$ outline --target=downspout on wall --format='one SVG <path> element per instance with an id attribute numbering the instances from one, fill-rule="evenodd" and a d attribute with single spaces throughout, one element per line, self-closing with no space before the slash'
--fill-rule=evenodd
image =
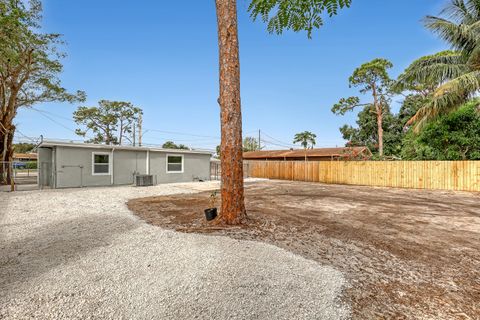
<path id="1" fill-rule="evenodd" d="M 52 184 L 54 189 L 58 188 L 57 187 L 57 158 L 56 160 L 57 152 L 57 147 L 53 147 L 52 152 L 52 173 L 51 171 L 52 178 Z"/>
<path id="2" fill-rule="evenodd" d="M 111 176 L 110 174 L 111 180 L 111 184 L 113 187 L 114 183 L 114 154 L 115 148 L 112 148 L 111 153 L 111 161 L 110 159 L 111 165 Z"/>
<path id="3" fill-rule="evenodd" d="M 150 150 L 145 151 L 147 152 L 146 157 L 146 174 L 149 175 L 150 173 Z"/>

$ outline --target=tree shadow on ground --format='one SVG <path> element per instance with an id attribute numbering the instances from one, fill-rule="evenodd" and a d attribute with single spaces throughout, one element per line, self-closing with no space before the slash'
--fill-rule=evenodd
<path id="1" fill-rule="evenodd" d="M 5 294 L 16 286 L 26 282 L 47 272 L 59 266 L 80 258 L 88 252 L 100 247 L 108 246 L 116 236 L 130 231 L 138 227 L 138 223 L 131 219 L 104 215 L 95 215 L 97 216 L 82 217 L 48 224 L 31 230 L 30 234 L 22 239 L 8 241 L 4 236 L 0 240 L 0 292 Z"/>

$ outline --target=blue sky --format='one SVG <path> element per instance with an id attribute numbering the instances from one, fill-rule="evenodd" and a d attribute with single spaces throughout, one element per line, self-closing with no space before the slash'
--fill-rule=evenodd
<path id="1" fill-rule="evenodd" d="M 85 90 L 89 99 L 84 105 L 93 106 L 101 99 L 130 101 L 144 109 L 144 143 L 160 144 L 169 139 L 194 147 L 213 148 L 219 143 L 219 108 L 216 102 L 218 91 L 218 54 L 214 0 L 155 1 L 84 0 L 80 1 L 44 0 L 44 30 L 64 34 L 68 56 L 64 61 L 64 71 L 61 76 L 64 86 L 70 90 Z M 445 49 L 445 45 L 423 27 L 421 20 L 426 14 L 437 14 L 445 2 L 440 0 L 353 0 L 353 6 L 331 19 L 327 19 L 324 27 L 313 34 L 313 39 L 307 39 L 306 34 L 288 32 L 280 36 L 267 34 L 263 22 L 251 22 L 247 12 L 248 0 L 238 0 L 241 67 L 241 87 L 244 135 L 256 135 L 259 128 L 265 133 L 264 140 L 291 143 L 295 133 L 306 130 L 317 133 L 317 146 L 344 145 L 338 128 L 346 123 L 354 124 L 356 112 L 337 117 L 330 112 L 331 107 L 339 98 L 357 94 L 355 90 L 348 87 L 348 78 L 354 69 L 363 63 L 378 57 L 386 58 L 395 63 L 390 75 L 396 76 L 416 58 Z M 78 105 L 51 103 L 34 106 L 48 114 L 26 109 L 20 111 L 16 121 L 20 132 L 17 136 L 37 137 L 41 134 L 48 138 L 79 139 L 72 131 L 77 127 L 69 119 Z M 279 147 L 267 143 L 269 149 Z"/>

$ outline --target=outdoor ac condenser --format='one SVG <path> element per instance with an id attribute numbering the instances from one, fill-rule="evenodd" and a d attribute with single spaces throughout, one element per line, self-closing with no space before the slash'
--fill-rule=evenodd
<path id="1" fill-rule="evenodd" d="M 136 175 L 136 186 L 153 186 L 153 175 Z"/>

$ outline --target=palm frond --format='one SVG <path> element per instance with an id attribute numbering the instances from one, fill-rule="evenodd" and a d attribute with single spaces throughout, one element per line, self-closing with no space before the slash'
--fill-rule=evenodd
<path id="1" fill-rule="evenodd" d="M 453 20 L 459 22 L 472 21 L 475 19 L 472 13 L 467 4 L 464 0 L 452 0 L 451 4 L 446 6 L 441 12 L 441 14 L 447 16 L 449 20 Z"/>
<path id="2" fill-rule="evenodd" d="M 471 52 L 467 59 L 466 64 L 472 69 L 480 69 L 480 43 L 478 43 L 478 44 Z"/>
<path id="3" fill-rule="evenodd" d="M 442 85 L 434 92 L 432 97 L 407 123 L 407 125 L 411 125 L 415 123 L 416 130 L 420 129 L 426 123 L 441 114 L 445 114 L 457 109 L 461 105 L 466 102 L 474 96 L 474 94 L 480 90 L 480 71 L 472 71 L 456 78 Z"/>
<path id="4" fill-rule="evenodd" d="M 434 98 L 435 98 L 447 95 L 458 95 L 463 96 L 467 95 L 469 96 L 476 92 L 480 90 L 480 71 L 473 71 L 462 75 L 452 80 L 445 83 L 437 88 L 433 94 Z"/>
<path id="5" fill-rule="evenodd" d="M 455 78 L 469 71 L 470 71 L 469 67 L 466 63 L 466 59 L 461 53 L 450 51 L 446 51 L 433 55 L 423 57 L 413 62 L 398 78 L 397 82 L 402 83 L 410 83 L 415 81 L 426 85 L 437 86 L 448 80 Z"/>
<path id="6" fill-rule="evenodd" d="M 425 27 L 430 30 L 436 34 L 442 39 L 449 43 L 454 49 L 459 50 L 464 50 L 468 51 L 472 50 L 475 46 L 478 39 L 478 33 L 467 24 L 456 24 L 456 23 L 443 18 L 431 16 L 427 16 L 424 20 Z"/>
<path id="7" fill-rule="evenodd" d="M 477 19 L 480 17 L 480 0 L 467 0 L 466 6 L 468 11 L 472 13 Z"/>
<path id="8" fill-rule="evenodd" d="M 440 13 L 442 17 L 426 16 L 425 21 L 425 26 L 449 44 L 455 51 L 446 52 L 422 58 L 411 64 L 399 78 L 400 83 L 425 85 L 436 83 L 436 89 L 431 93 L 427 102 L 409 121 L 407 125 L 415 124 L 416 129 L 421 128 L 425 123 L 439 115 L 451 112 L 471 98 L 478 94 L 480 90 L 480 0 L 450 0 L 450 4 Z"/>

